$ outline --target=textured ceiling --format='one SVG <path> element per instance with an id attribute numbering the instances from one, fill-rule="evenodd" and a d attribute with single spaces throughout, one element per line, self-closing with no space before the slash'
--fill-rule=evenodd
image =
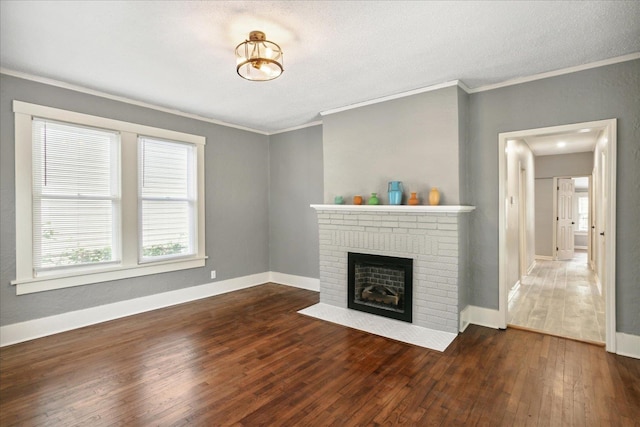
<path id="1" fill-rule="evenodd" d="M 319 112 L 458 79 L 471 88 L 640 52 L 640 1 L 437 2 L 369 1 L 348 2 L 300 1 L 272 2 L 168 1 L 0 1 L 0 64 L 4 69 L 39 76 L 270 133 L 321 119 Z M 236 75 L 233 49 L 253 30 L 260 30 L 283 48 L 285 73 L 272 82 L 247 82 Z"/>

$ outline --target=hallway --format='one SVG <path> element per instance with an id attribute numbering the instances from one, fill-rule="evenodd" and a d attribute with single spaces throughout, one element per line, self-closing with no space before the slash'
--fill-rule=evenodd
<path id="1" fill-rule="evenodd" d="M 603 343 L 605 339 L 605 328 L 604 298 L 597 289 L 594 273 L 588 266 L 587 253 L 576 251 L 573 259 L 568 261 L 555 261 L 537 260 L 531 274 L 525 277 L 519 287 L 509 293 L 509 324 L 556 335 L 582 340 Z"/>

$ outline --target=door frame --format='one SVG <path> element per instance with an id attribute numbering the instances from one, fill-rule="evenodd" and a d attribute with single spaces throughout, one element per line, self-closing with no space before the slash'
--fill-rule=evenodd
<path id="1" fill-rule="evenodd" d="M 607 176 L 608 204 L 605 208 L 607 219 L 605 227 L 605 260 L 607 264 L 605 270 L 605 343 L 607 352 L 616 352 L 616 320 L 615 283 L 616 273 L 615 269 L 616 251 L 616 198 L 617 119 L 603 120 L 501 133 L 498 134 L 498 161 L 499 165 L 498 210 L 499 216 L 498 235 L 499 301 L 499 327 L 503 329 L 507 328 L 508 308 L 508 300 L 506 234 L 507 176 L 506 146 L 509 139 L 520 139 L 539 134 L 577 131 L 586 128 L 601 128 L 607 140 L 607 164 L 605 169 Z"/>

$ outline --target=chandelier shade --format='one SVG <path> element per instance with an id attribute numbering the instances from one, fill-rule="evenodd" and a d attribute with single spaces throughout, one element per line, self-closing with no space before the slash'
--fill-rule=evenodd
<path id="1" fill-rule="evenodd" d="M 237 64 L 237 74 L 248 80 L 255 81 L 265 81 L 272 80 L 280 76 L 284 70 L 283 67 L 283 53 L 279 45 L 266 39 L 265 33 L 258 31 L 252 31 L 249 35 L 249 40 L 246 40 L 237 46 L 235 52 Z"/>

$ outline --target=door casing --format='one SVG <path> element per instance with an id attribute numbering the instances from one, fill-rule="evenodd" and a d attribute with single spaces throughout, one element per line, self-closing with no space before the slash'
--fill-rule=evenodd
<path id="1" fill-rule="evenodd" d="M 507 328 L 508 306 L 506 236 L 506 215 L 505 206 L 507 206 L 507 166 L 505 149 L 508 139 L 519 139 L 535 135 L 576 131 L 587 128 L 601 128 L 607 140 L 606 173 L 606 192 L 608 196 L 607 204 L 604 208 L 607 219 L 605 226 L 605 233 L 606 237 L 604 255 L 607 264 L 605 270 L 604 284 L 606 297 L 605 306 L 605 345 L 608 352 L 616 353 L 616 312 L 615 295 L 616 223 L 616 179 L 617 119 L 603 120 L 501 133 L 498 136 L 499 188 L 498 206 L 499 218 L 498 236 L 499 272 L 498 278 L 499 282 L 499 327 L 503 329 Z"/>

